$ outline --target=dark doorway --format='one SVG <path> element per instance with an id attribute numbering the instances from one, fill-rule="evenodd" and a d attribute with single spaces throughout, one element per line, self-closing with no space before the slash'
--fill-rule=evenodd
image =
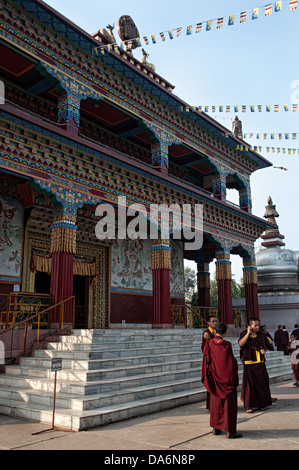
<path id="1" fill-rule="evenodd" d="M 51 275 L 47 273 L 37 271 L 35 275 L 35 285 L 34 292 L 37 293 L 50 294 L 51 279 Z"/>
<path id="2" fill-rule="evenodd" d="M 89 277 L 84 276 L 74 275 L 73 286 L 73 295 L 75 295 L 75 328 L 88 328 L 88 306 L 89 284 Z"/>

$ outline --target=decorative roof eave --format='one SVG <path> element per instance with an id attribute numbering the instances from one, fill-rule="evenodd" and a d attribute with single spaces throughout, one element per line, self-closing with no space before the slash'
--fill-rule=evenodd
<path id="1" fill-rule="evenodd" d="M 113 67 L 125 76 L 127 75 L 131 79 L 133 74 L 135 81 L 141 86 L 173 108 L 180 112 L 182 107 L 187 109 L 192 107 L 170 91 L 175 87 L 155 73 L 139 61 L 124 51 L 120 54 L 110 50 L 109 54 L 104 54 L 101 58 L 104 63 Z M 105 43 L 102 43 L 56 10 L 41 0 L 30 0 L 35 6 L 31 12 L 38 17 L 38 8 L 45 10 L 72 30 L 76 31 L 78 38 L 83 37 L 83 42 L 79 43 L 73 35 L 68 40 L 75 42 L 86 50 L 91 53 L 93 48 Z M 223 126 L 205 113 L 197 111 L 188 112 L 188 118 L 194 121 L 207 130 L 234 148 L 239 144 L 244 146 L 248 146 L 243 140 L 235 137 L 232 132 Z M 246 156 L 256 163 L 258 169 L 264 168 L 272 166 L 273 164 L 253 150 L 246 151 Z M 28 0 L 13 0 L 21 7 L 28 11 Z M 47 23 L 47 18 L 43 17 L 40 20 Z M 68 37 L 66 30 L 60 33 Z M 130 60 L 134 61 L 131 64 Z"/>
<path id="2" fill-rule="evenodd" d="M 194 187 L 183 181 L 169 175 L 163 175 L 157 172 L 154 168 L 147 165 L 142 162 L 132 160 L 129 156 L 87 140 L 80 136 L 70 135 L 53 124 L 44 121 L 35 116 L 33 116 L 4 104 L 0 106 L 0 116 L 7 120 L 7 113 L 22 121 L 27 121 L 32 125 L 39 127 L 41 131 L 45 130 L 51 133 L 54 140 L 54 133 L 59 139 L 63 139 L 69 146 L 71 141 L 76 144 L 107 156 L 108 159 L 118 160 L 129 167 L 137 173 L 146 173 L 149 177 L 167 185 L 171 185 L 182 191 L 183 193 L 198 197 L 204 202 L 208 203 L 221 209 L 230 212 L 251 222 L 255 223 L 266 230 L 272 229 L 275 227 L 266 220 L 246 212 L 239 208 L 228 203 L 221 201 Z"/>

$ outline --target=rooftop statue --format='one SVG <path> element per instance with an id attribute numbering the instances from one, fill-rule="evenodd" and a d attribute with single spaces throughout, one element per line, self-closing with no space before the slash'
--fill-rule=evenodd
<path id="1" fill-rule="evenodd" d="M 238 116 L 236 116 L 234 121 L 233 122 L 232 128 L 233 134 L 237 137 L 242 139 L 242 123 L 239 119 Z"/>

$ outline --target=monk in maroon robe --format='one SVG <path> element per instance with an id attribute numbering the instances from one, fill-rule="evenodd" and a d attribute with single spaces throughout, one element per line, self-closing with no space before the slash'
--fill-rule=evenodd
<path id="1" fill-rule="evenodd" d="M 270 349 L 270 344 L 267 337 L 264 332 L 260 330 L 260 320 L 257 318 L 250 319 L 248 328 L 240 334 L 239 342 L 241 359 L 243 363 L 243 374 L 241 395 L 241 399 L 244 403 L 244 407 L 248 413 L 250 413 L 259 409 L 264 409 L 277 399 L 271 399 L 269 384 L 269 378 L 265 363 L 265 352 Z"/>
<path id="2" fill-rule="evenodd" d="M 218 321 L 217 317 L 211 315 L 208 319 L 207 323 L 208 327 L 206 330 L 204 330 L 202 337 L 202 346 L 201 344 L 202 352 L 203 352 L 206 341 L 208 341 L 214 337 L 215 331 L 215 327 Z"/>
<path id="3" fill-rule="evenodd" d="M 202 381 L 210 396 L 210 425 L 213 429 L 213 434 L 219 434 L 225 430 L 228 438 L 234 438 L 241 437 L 242 433 L 237 433 L 236 429 L 237 421 L 237 398 L 238 376 L 238 366 L 237 361 L 233 354 L 231 343 L 223 339 L 227 332 L 226 324 L 218 323 L 215 328 L 215 337 L 206 343 L 203 354 L 202 373 Z"/>
<path id="4" fill-rule="evenodd" d="M 215 327 L 218 321 L 217 317 L 211 314 L 208 318 L 207 322 L 208 328 L 203 332 L 202 339 L 202 343 L 201 348 L 203 353 L 206 342 L 214 338 L 215 332 Z M 207 392 L 206 405 L 206 409 L 210 409 L 210 397 L 209 392 Z"/>
<path id="5" fill-rule="evenodd" d="M 291 356 L 291 366 L 293 371 L 293 375 L 296 382 L 292 384 L 297 387 L 299 386 L 299 341 L 295 335 L 291 334 L 290 337 L 290 341 L 287 346 L 287 351 Z"/>

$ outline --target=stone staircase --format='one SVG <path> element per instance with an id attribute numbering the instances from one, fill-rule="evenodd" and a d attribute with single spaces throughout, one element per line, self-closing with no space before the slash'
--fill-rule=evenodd
<path id="1" fill-rule="evenodd" d="M 0 374 L 0 413 L 16 417 L 52 424 L 54 373 L 50 371 L 52 358 L 62 358 L 62 371 L 57 372 L 55 426 L 75 430 L 82 430 L 191 403 L 205 400 L 206 393 L 201 381 L 201 346 L 202 330 L 180 329 L 163 330 L 143 329 L 110 329 L 108 330 L 73 330 L 72 335 L 60 337 L 58 342 L 47 343 L 47 349 L 37 349 L 32 357 L 21 358 L 20 365 L 6 366 L 6 374 Z M 267 368 L 271 382 L 292 379 L 292 373 L 289 357 L 280 352 L 267 352 Z M 235 355 L 239 363 L 240 384 L 242 377 L 242 367 L 239 357 L 239 349 L 236 338 L 226 338 L 232 342 Z"/>

